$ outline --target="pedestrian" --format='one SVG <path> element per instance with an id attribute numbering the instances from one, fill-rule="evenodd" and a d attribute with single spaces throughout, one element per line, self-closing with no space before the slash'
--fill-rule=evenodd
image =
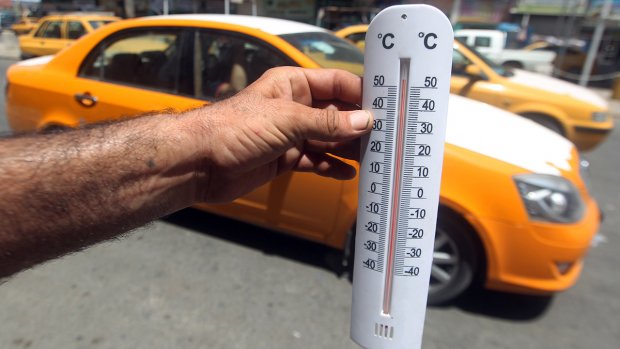
<path id="1" fill-rule="evenodd" d="M 114 237 L 148 222 L 199 202 L 214 203 L 227 202 L 245 194 L 288 170 L 307 171 L 339 179 L 349 179 L 355 177 L 355 169 L 332 155 L 355 159 L 360 155 L 358 137 L 371 129 L 372 117 L 369 112 L 357 110 L 361 99 L 361 78 L 343 71 L 282 67 L 269 70 L 253 84 L 229 99 L 182 113 L 163 112 L 52 134 L 21 135 L 0 139 L 0 277 L 5 277 L 37 264 Z"/>

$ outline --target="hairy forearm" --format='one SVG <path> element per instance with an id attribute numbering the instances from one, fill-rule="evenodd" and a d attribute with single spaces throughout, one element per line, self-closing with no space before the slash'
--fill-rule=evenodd
<path id="1" fill-rule="evenodd" d="M 229 99 L 180 114 L 151 115 L 106 125 L 101 125 L 54 135 L 33 135 L 0 139 L 0 277 L 9 275 L 33 265 L 115 236 L 154 219 L 198 202 L 227 202 L 246 194 L 287 171 L 310 171 L 333 178 L 348 179 L 355 177 L 355 168 L 333 156 L 355 158 L 359 153 L 358 137 L 370 131 L 373 116 L 367 112 L 348 109 L 361 101 L 361 81 L 359 77 L 339 70 L 323 70 L 283 67 L 270 70 L 250 86 Z M 324 110 L 313 106 L 327 106 Z"/>
<path id="2" fill-rule="evenodd" d="M 191 161 L 183 161 L 192 151 L 179 148 L 186 144 L 187 130 L 192 127 L 186 114 L 173 115 L 151 115 L 108 125 L 98 126 L 51 135 L 30 135 L 0 140 L 0 277 L 9 275 L 38 263 L 116 236 L 151 220 L 192 204 L 195 199 L 194 169 Z"/>

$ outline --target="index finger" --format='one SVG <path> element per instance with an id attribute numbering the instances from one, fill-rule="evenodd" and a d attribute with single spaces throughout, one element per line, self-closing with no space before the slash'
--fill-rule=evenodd
<path id="1" fill-rule="evenodd" d="M 313 100 L 337 100 L 348 103 L 355 104 L 361 104 L 362 96 L 362 80 L 359 76 L 343 70 L 333 69 L 303 69 L 310 91 Z M 292 85 L 295 82 L 291 80 Z"/>

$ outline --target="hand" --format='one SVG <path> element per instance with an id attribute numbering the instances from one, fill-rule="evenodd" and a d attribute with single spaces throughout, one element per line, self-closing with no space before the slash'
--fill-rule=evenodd
<path id="1" fill-rule="evenodd" d="M 366 111 L 354 110 L 361 102 L 361 78 L 343 71 L 283 67 L 269 70 L 261 78 L 233 97 L 193 112 L 193 138 L 198 150 L 194 155 L 197 166 L 197 201 L 208 202 L 226 202 L 243 195 L 289 170 L 314 172 L 320 175 L 341 179 L 349 179 L 355 177 L 355 169 L 330 154 L 351 159 L 359 158 L 359 136 L 368 132 L 372 124 L 372 115 Z"/>

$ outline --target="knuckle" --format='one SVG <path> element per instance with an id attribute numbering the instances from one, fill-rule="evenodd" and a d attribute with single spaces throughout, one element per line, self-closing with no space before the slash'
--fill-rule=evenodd
<path id="1" fill-rule="evenodd" d="M 332 136 L 337 134 L 340 128 L 338 115 L 338 111 L 334 109 L 329 108 L 327 109 L 322 109 L 321 113 L 321 117 L 319 122 L 323 123 L 323 128 L 328 135 Z"/>
<path id="2" fill-rule="evenodd" d="M 341 83 L 342 79 L 338 79 L 334 79 L 333 86 L 333 90 L 332 95 L 338 97 L 342 96 L 343 88 Z M 338 72 L 337 74 L 339 74 Z"/>

